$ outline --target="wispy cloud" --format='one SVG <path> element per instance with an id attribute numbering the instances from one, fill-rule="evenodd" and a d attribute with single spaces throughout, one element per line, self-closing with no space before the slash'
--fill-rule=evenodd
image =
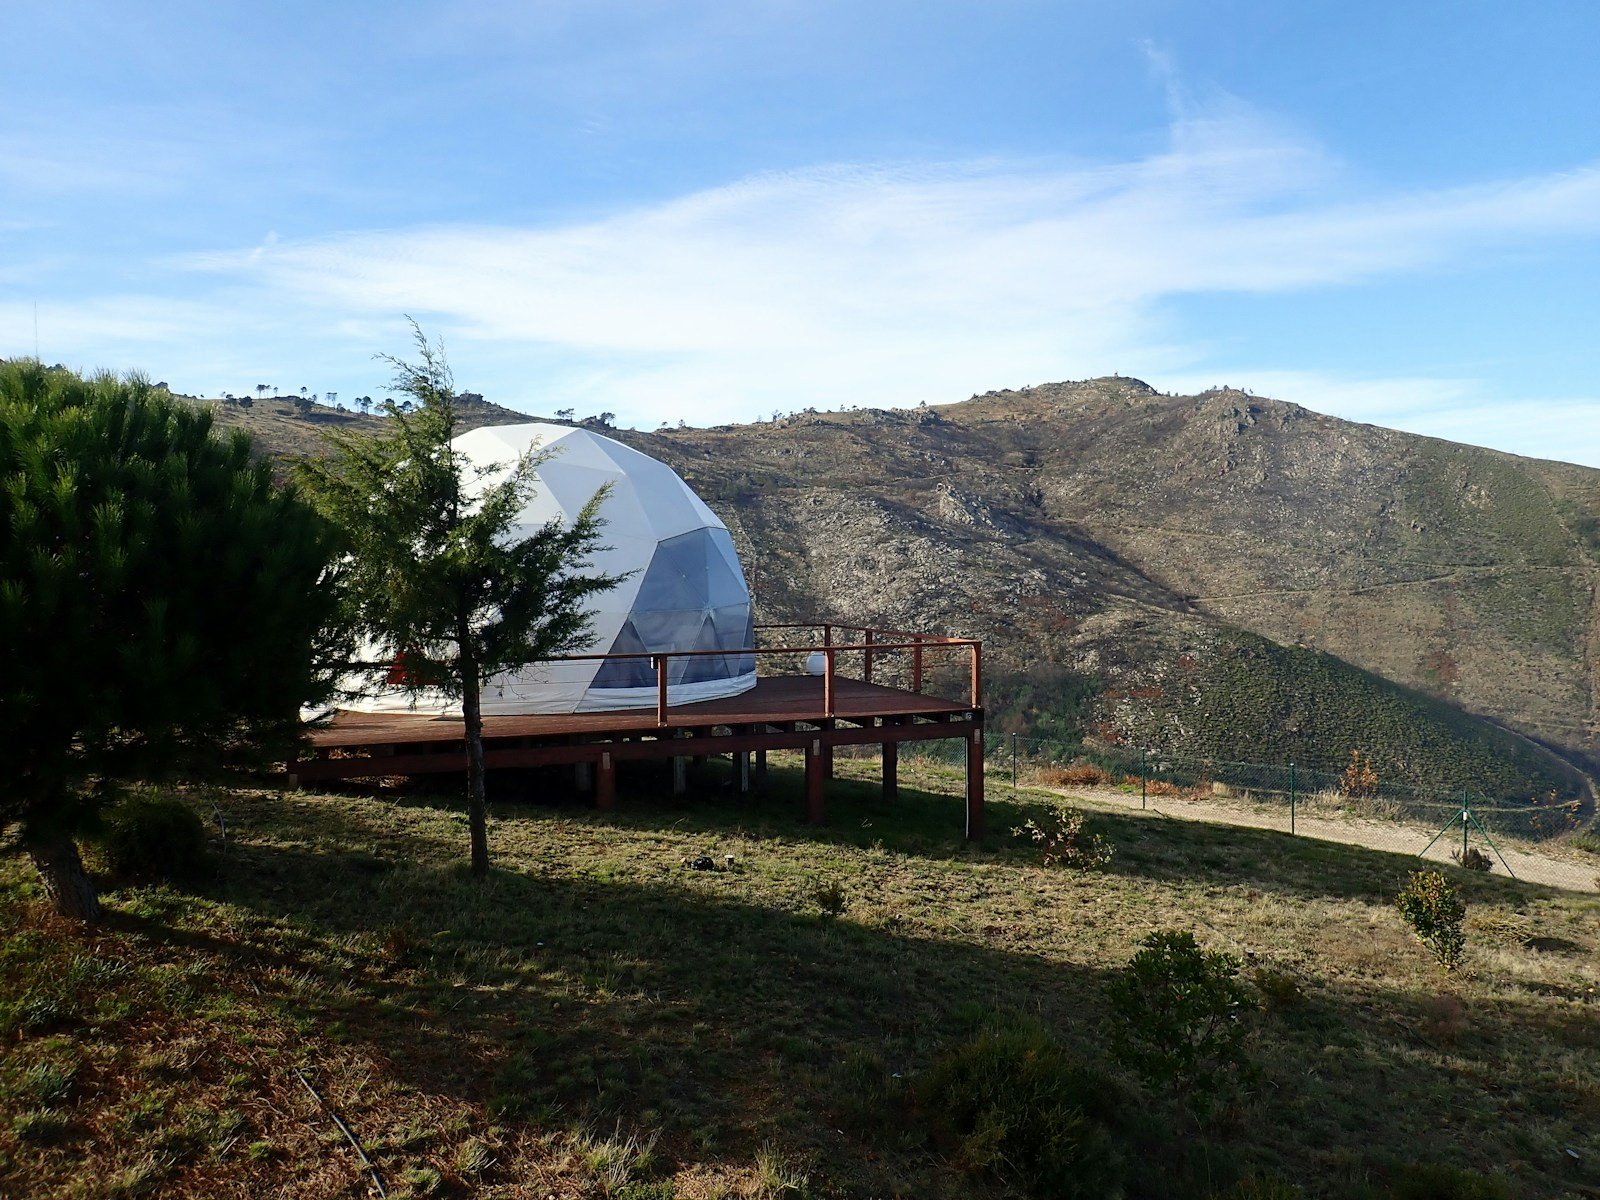
<path id="1" fill-rule="evenodd" d="M 1544 236 L 1600 233 L 1600 168 L 1451 189 L 1363 197 L 1323 149 L 1241 108 L 1179 119 L 1164 152 L 1124 163 L 981 162 L 884 167 L 836 166 L 756 177 L 592 221 L 531 227 L 454 226 L 358 232 L 182 258 L 177 267 L 225 278 L 241 304 L 324 328 L 416 315 L 481 362 L 480 378 L 511 403 L 598 403 L 633 421 L 744 419 L 770 408 L 949 399 L 996 386 L 1122 370 L 1171 375 L 1212 357 L 1171 323 L 1167 302 L 1178 296 L 1223 292 L 1270 293 L 1348 284 L 1449 263 Z M 1423 396 L 1455 385 L 1435 380 L 1385 383 L 1384 404 L 1405 388 Z M 527 381 L 535 363 L 545 384 L 534 394 Z"/>

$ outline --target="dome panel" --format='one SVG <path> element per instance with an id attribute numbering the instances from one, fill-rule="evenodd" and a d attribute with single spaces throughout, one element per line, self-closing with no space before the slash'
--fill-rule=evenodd
<path id="1" fill-rule="evenodd" d="M 602 509 L 601 549 L 590 558 L 589 571 L 628 576 L 617 588 L 593 598 L 590 614 L 595 641 L 586 652 L 643 653 L 677 650 L 748 650 L 754 626 L 749 596 L 731 537 L 720 520 L 666 464 L 587 429 L 533 423 L 485 427 L 456 438 L 455 446 L 474 466 L 506 469 L 531 447 L 551 453 L 538 467 L 538 487 L 518 519 L 519 534 L 527 536 L 552 519 L 573 520 L 595 491 L 609 482 L 613 488 Z M 656 702 L 657 675 L 647 658 L 539 663 L 492 680 L 484 692 L 484 712 L 569 712 L 648 706 Z M 669 665 L 669 702 L 688 703 L 742 692 L 755 684 L 754 655 L 735 654 L 674 658 Z M 422 711 L 460 711 L 439 696 L 383 696 L 371 700 L 370 711 L 397 711 L 400 704 Z M 505 475 L 498 469 L 481 481 L 486 486 Z"/>

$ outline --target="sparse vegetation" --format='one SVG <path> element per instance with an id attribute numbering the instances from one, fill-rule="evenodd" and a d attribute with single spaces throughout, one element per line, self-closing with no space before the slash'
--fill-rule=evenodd
<path id="1" fill-rule="evenodd" d="M 994 795 L 986 844 L 959 840 L 959 776 L 906 756 L 900 802 L 885 807 L 872 784 L 876 763 L 841 757 L 830 793 L 832 824 L 806 827 L 797 759 L 774 755 L 766 800 L 734 799 L 713 764 L 686 800 L 654 791 L 648 773 L 625 777 L 619 813 L 498 798 L 493 811 L 497 867 L 482 887 L 467 872 L 459 851 L 462 811 L 458 800 L 416 789 L 378 797 L 223 793 L 231 848 L 197 890 L 120 883 L 107 889 L 119 920 L 85 934 L 66 934 L 41 900 L 39 884 L 15 861 L 0 864 L 0 1194 L 101 1194 L 113 1187 L 176 1198 L 341 1194 L 361 1186 L 360 1164 L 288 1069 L 311 1071 L 329 1104 L 356 1131 L 391 1189 L 438 1196 L 507 1189 L 521 1180 L 545 1189 L 537 1194 L 602 1195 L 603 1180 L 619 1197 L 914 1195 L 929 1200 L 1030 1194 L 1009 1165 L 954 1163 L 964 1134 L 922 1103 L 927 1081 L 989 1033 L 1024 1044 L 1043 1037 L 1055 1064 L 1086 1078 L 1108 1077 L 1109 1097 L 1084 1097 L 1084 1145 L 1107 1145 L 1130 1194 L 1170 1200 L 1265 1185 L 1274 1175 L 1318 1200 L 1345 1200 L 1357 1167 L 1381 1198 L 1420 1152 L 1481 1173 L 1504 1172 L 1529 1196 L 1589 1181 L 1563 1148 L 1583 1145 L 1594 1033 L 1587 1011 L 1600 968 L 1595 964 L 1595 901 L 1481 876 L 1459 881 L 1490 968 L 1450 982 L 1472 1025 L 1449 1046 L 1427 1014 L 1438 976 L 1399 921 L 1373 920 L 1405 875 L 1408 859 L 1254 831 L 1096 811 L 1090 819 L 1119 847 L 1113 869 L 1086 875 L 1051 870 L 1004 832 L 1045 811 L 1046 797 Z M 1181 1115 L 1166 1087 L 1146 1088 L 1107 1065 L 1112 986 L 1150 929 L 1204 915 L 1207 941 L 1253 962 L 1243 972 L 1263 995 L 1291 996 L 1263 967 L 1298 980 L 1300 1000 L 1272 1001 L 1252 1024 L 1250 1086 L 1199 1125 Z M 817 881 L 849 881 L 849 920 L 818 920 Z M 984 1096 L 979 1065 L 1001 1055 L 965 1060 L 966 1096 Z M 740 869 L 684 871 L 685 857 L 708 854 Z M 1469 1093 L 1455 1086 L 1465 1063 L 1494 1084 Z M 1072 1097 L 1047 1070 L 1029 1095 Z M 999 1114 L 1028 1097 L 989 1090 Z M 1450 1125 L 1438 1123 L 1441 1087 L 1451 1086 Z"/>

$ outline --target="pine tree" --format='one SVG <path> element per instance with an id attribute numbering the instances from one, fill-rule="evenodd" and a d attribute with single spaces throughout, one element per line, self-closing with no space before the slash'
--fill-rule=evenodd
<path id="1" fill-rule="evenodd" d="M 349 626 L 372 643 L 383 662 L 372 671 L 376 680 L 401 661 L 410 686 L 439 691 L 461 703 L 468 756 L 468 808 L 472 870 L 481 877 L 489 871 L 481 702 L 482 688 L 498 675 L 555 655 L 587 648 L 592 638 L 587 600 L 622 581 L 617 577 L 584 573 L 588 558 L 599 546 L 601 490 L 570 526 L 555 519 L 524 539 L 513 537 L 517 519 L 538 486 L 537 469 L 546 456 L 535 451 L 497 470 L 476 468 L 451 445 L 460 430 L 454 383 L 444 354 L 412 323 L 420 363 L 382 356 L 395 370 L 394 390 L 410 399 L 400 404 L 385 399 L 382 409 L 390 419 L 381 434 L 331 433 L 334 455 L 306 464 L 304 481 L 321 510 L 342 531 L 348 566 L 341 577 Z"/>
<path id="2" fill-rule="evenodd" d="M 0 792 L 0 822 L 31 856 L 58 911 L 90 921 L 100 916 L 96 891 L 83 870 L 75 839 L 92 831 L 120 781 L 176 772 L 206 772 L 282 750 L 299 734 L 299 707 L 327 691 L 320 672 L 336 596 L 329 584 L 332 532 L 308 505 L 273 484 L 269 467 L 252 456 L 246 435 L 215 436 L 209 410 L 175 402 L 138 377 L 81 376 L 24 359 L 0 364 L 0 755 L 9 776 Z"/>

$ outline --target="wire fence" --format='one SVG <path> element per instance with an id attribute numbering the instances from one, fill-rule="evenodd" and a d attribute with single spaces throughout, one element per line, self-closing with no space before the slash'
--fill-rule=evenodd
<path id="1" fill-rule="evenodd" d="M 1366 847 L 1567 889 L 1600 892 L 1600 836 L 1589 826 L 1586 803 L 1547 796 L 1514 805 L 1467 790 L 1426 789 L 1381 778 L 1369 762 L 1357 756 L 1343 771 L 1301 766 L 1218 760 L 1150 750 L 1096 746 L 1009 735 L 988 741 L 985 769 L 990 778 L 1010 782 L 1014 788 L 1064 792 L 1108 805 L 1159 811 L 1166 815 L 1257 828 Z"/>

